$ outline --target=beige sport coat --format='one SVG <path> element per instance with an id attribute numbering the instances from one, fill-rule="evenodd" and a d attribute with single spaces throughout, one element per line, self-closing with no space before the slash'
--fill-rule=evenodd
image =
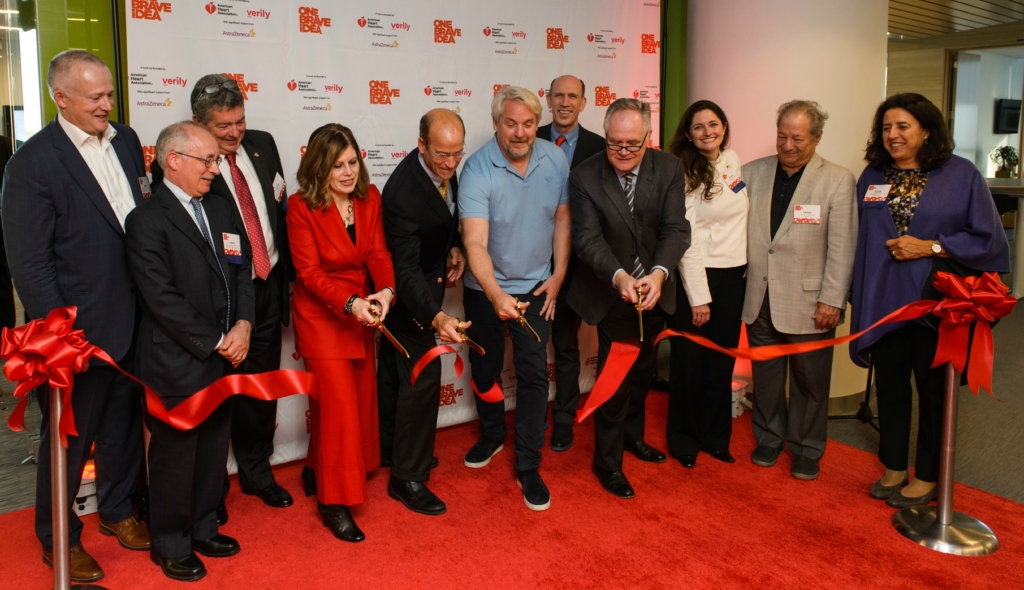
<path id="1" fill-rule="evenodd" d="M 845 310 L 851 284 L 858 228 L 858 222 L 855 178 L 849 170 L 827 161 L 815 154 L 806 166 L 786 215 L 775 236 L 771 237 L 771 202 L 778 156 L 771 156 L 750 162 L 742 167 L 742 175 L 748 185 L 749 208 L 748 223 L 748 260 L 746 290 L 742 320 L 749 325 L 757 318 L 765 296 L 765 290 L 769 288 L 771 318 L 775 329 L 787 334 L 811 334 L 825 331 L 815 329 L 813 317 L 818 301 Z M 795 205 L 820 205 L 820 223 L 794 223 Z"/>

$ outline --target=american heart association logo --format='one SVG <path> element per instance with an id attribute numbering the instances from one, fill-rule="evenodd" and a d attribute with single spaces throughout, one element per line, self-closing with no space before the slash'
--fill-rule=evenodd
<path id="1" fill-rule="evenodd" d="M 429 86 L 428 86 L 424 88 L 424 91 L 425 95 L 430 96 L 432 93 L 432 88 Z"/>
<path id="2" fill-rule="evenodd" d="M 594 41 L 595 37 L 593 33 L 591 33 L 587 36 L 588 42 L 592 42 Z"/>
<path id="3" fill-rule="evenodd" d="M 537 93 L 539 97 L 543 98 L 545 95 L 545 91 L 542 87 L 542 89 L 539 89 Z"/>
<path id="4" fill-rule="evenodd" d="M 367 152 L 366 149 L 361 149 L 361 156 L 364 160 L 367 156 Z"/>
<path id="5" fill-rule="evenodd" d="M 796 210 L 794 211 L 801 211 L 802 209 L 801 205 L 795 205 L 794 209 Z"/>
<path id="6" fill-rule="evenodd" d="M 205 10 L 210 14 L 214 14 L 216 12 L 217 8 L 216 4 L 214 2 L 210 2 L 205 6 Z"/>
<path id="7" fill-rule="evenodd" d="M 362 28 L 366 26 L 367 22 L 366 18 L 365 17 L 361 17 L 357 20 L 357 24 Z"/>
<path id="8" fill-rule="evenodd" d="M 635 99 L 639 97 L 639 91 L 634 89 L 633 96 Z"/>
<path id="9" fill-rule="evenodd" d="M 483 30 L 483 34 L 486 36 L 490 36 L 491 32 L 491 31 L 490 27 L 485 27 Z"/>
<path id="10" fill-rule="evenodd" d="M 287 83 L 287 86 L 290 91 L 294 91 L 297 87 L 297 82 L 296 84 L 295 80 L 292 80 Z"/>

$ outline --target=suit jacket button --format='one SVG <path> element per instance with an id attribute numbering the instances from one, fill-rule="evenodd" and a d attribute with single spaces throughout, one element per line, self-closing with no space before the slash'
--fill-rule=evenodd
<path id="1" fill-rule="evenodd" d="M 768 254 L 773 254 L 774 252 L 773 248 L 772 250 L 771 248 L 768 252 L 770 253 Z"/>
<path id="2" fill-rule="evenodd" d="M 766 282 L 768 281 L 768 278 L 766 277 L 765 276 L 763 280 Z"/>
<path id="3" fill-rule="evenodd" d="M 438 283 L 442 283 L 443 282 L 441 277 L 438 277 L 437 281 Z"/>

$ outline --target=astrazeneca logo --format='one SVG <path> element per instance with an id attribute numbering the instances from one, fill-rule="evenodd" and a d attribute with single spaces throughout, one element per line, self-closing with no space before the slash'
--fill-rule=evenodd
<path id="1" fill-rule="evenodd" d="M 171 98 L 168 98 L 163 101 L 137 101 L 136 106 L 153 107 L 170 107 L 172 104 Z"/>
<path id="2" fill-rule="evenodd" d="M 563 34 L 563 28 L 547 28 L 547 49 L 564 49 L 565 45 L 569 40 L 568 36 Z"/>
<path id="3" fill-rule="evenodd" d="M 616 94 L 611 92 L 609 86 L 597 86 L 595 89 L 595 106 L 609 106 L 616 98 Z"/>
<path id="4" fill-rule="evenodd" d="M 301 7 L 298 9 L 299 15 L 299 29 L 301 33 L 319 34 L 323 34 L 323 28 L 329 28 L 331 25 L 331 19 L 327 17 L 321 18 L 317 8 L 309 7 Z"/>
<path id="5" fill-rule="evenodd" d="M 171 2 L 161 2 L 157 0 L 131 0 L 131 14 L 133 19 L 152 20 L 162 20 L 161 13 L 172 13 Z"/>
<path id="6" fill-rule="evenodd" d="M 455 37 L 461 37 L 461 28 L 454 28 L 452 20 L 434 20 L 434 42 L 441 44 L 456 44 Z"/>
<path id="7" fill-rule="evenodd" d="M 495 97 L 502 89 L 511 86 L 508 84 L 494 84 L 493 87 L 493 91 Z"/>
<path id="8" fill-rule="evenodd" d="M 641 54 L 656 54 L 657 50 L 660 46 L 660 41 L 655 41 L 655 34 L 641 34 Z"/>
<path id="9" fill-rule="evenodd" d="M 246 84 L 244 74 L 238 73 L 225 73 L 223 74 L 235 80 L 243 96 L 243 99 L 248 100 L 250 92 L 258 92 L 258 83 L 253 82 Z"/>
<path id="10" fill-rule="evenodd" d="M 400 89 L 391 89 L 387 80 L 371 80 L 369 83 L 369 92 L 370 104 L 392 104 L 392 97 L 396 98 L 400 96 Z"/>

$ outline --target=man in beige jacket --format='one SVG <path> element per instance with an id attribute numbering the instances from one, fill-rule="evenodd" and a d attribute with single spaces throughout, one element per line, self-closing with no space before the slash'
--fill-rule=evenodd
<path id="1" fill-rule="evenodd" d="M 749 184 L 748 251 L 747 283 L 742 319 L 747 325 L 750 346 L 807 342 L 833 337 L 846 305 L 852 277 L 858 223 L 854 176 L 846 169 L 825 160 L 815 153 L 828 115 L 813 101 L 791 101 L 778 108 L 777 154 L 743 165 L 742 174 Z M 819 474 L 818 462 L 824 451 L 833 351 L 829 348 L 752 364 L 755 394 L 753 428 L 758 444 L 750 459 L 760 467 L 774 466 L 785 442 L 794 456 L 791 472 L 797 479 L 814 480 Z M 790 373 L 788 404 L 786 396 L 787 369 Z"/>

